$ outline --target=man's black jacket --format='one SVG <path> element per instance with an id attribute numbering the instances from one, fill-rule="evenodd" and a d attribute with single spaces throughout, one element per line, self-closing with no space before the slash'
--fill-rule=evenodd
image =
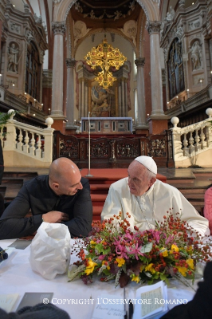
<path id="1" fill-rule="evenodd" d="M 55 210 L 69 214 L 70 220 L 63 223 L 68 226 L 68 227 L 72 237 L 82 237 L 87 236 L 91 229 L 92 217 L 92 204 L 90 196 L 90 188 L 88 180 L 84 178 L 80 179 L 84 189 L 78 191 L 75 195 L 71 196 L 61 195 L 63 196 L 57 196 L 49 186 L 49 175 L 41 175 L 25 183 L 15 199 L 9 205 L 4 212 L 0 220 L 0 239 L 4 239 L 17 238 L 30 235 L 34 233 L 38 229 L 42 222 L 42 214 Z M 31 208 L 32 217 L 25 217 Z"/>

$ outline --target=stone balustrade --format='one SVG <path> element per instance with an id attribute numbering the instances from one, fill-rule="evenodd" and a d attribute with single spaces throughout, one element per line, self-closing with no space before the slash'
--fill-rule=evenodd
<path id="1" fill-rule="evenodd" d="M 212 167 L 211 157 L 212 159 L 212 108 L 208 108 L 206 111 L 208 118 L 205 120 L 188 126 L 183 128 L 177 127 L 180 118 L 174 117 L 171 120 L 173 126 L 172 130 L 173 144 L 173 156 L 175 164 L 175 167 L 187 167 L 191 166 Z"/>
<path id="2" fill-rule="evenodd" d="M 50 127 L 53 123 L 53 118 L 47 118 L 46 120 L 47 128 L 43 129 L 39 128 L 23 123 L 21 123 L 13 119 L 14 113 L 8 122 L 1 130 L 0 136 L 2 141 L 4 159 L 4 163 L 5 167 L 49 167 L 52 161 L 53 147 L 53 135 L 54 129 Z M 13 113 L 13 110 L 8 111 Z"/>

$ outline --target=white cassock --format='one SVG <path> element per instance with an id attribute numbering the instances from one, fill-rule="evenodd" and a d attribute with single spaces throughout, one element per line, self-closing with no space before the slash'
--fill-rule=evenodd
<path id="1" fill-rule="evenodd" d="M 132 231 L 136 225 L 141 231 L 148 229 L 155 229 L 155 221 L 163 222 L 164 220 L 163 216 L 169 211 L 174 215 L 178 212 L 181 220 L 186 222 L 203 236 L 211 234 L 208 228 L 209 224 L 208 220 L 200 215 L 196 210 L 187 200 L 178 189 L 170 185 L 157 180 L 146 193 L 141 196 L 136 196 L 130 193 L 130 190 L 128 184 L 128 178 L 124 178 L 111 185 L 101 215 L 101 220 L 108 219 L 114 215 L 118 215 L 121 210 L 122 214 L 122 219 L 126 218 L 129 221 Z M 129 213 L 131 216 L 129 219 L 125 213 Z"/>

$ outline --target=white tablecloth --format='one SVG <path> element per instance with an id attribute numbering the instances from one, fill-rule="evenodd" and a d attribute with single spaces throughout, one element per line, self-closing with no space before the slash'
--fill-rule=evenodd
<path id="1" fill-rule="evenodd" d="M 32 271 L 29 261 L 30 246 L 29 246 L 23 250 L 14 249 L 14 251 L 7 260 L 0 263 L 0 294 L 8 294 L 15 293 L 19 294 L 19 298 L 16 303 L 13 309 L 15 312 L 25 292 L 53 292 L 53 303 L 68 312 L 71 318 L 72 319 L 91 319 L 95 303 L 101 303 L 101 298 L 105 295 L 115 295 L 117 299 L 124 299 L 124 290 L 118 287 L 114 288 L 114 282 L 101 282 L 97 279 L 91 285 L 86 285 L 80 280 L 69 282 L 68 281 L 67 275 L 60 275 L 50 281 L 43 278 L 39 275 Z M 184 299 L 191 300 L 195 292 L 190 287 L 186 287 L 178 282 L 177 280 L 171 280 L 171 288 L 168 289 L 168 298 Z M 130 283 L 126 288 L 126 293 L 125 298 L 134 299 L 136 290 L 139 286 L 135 283 Z M 5 249 L 9 246 L 14 240 L 0 240 L 0 246 Z M 71 259 L 71 263 L 75 262 L 77 257 L 72 255 Z"/>

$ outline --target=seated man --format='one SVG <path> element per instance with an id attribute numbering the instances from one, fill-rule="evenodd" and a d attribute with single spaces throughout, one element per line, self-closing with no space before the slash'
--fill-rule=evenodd
<path id="1" fill-rule="evenodd" d="M 200 281 L 198 284 L 198 289 L 193 299 L 186 304 L 179 305 L 170 310 L 170 311 L 160 318 L 163 319 L 200 319 L 198 318 L 211 319 L 212 317 L 212 309 L 211 305 L 212 301 L 212 262 L 208 262 L 206 265 L 204 272 L 204 281 Z"/>
<path id="2" fill-rule="evenodd" d="M 70 160 L 66 158 L 58 158 L 51 164 L 48 175 L 39 176 L 25 183 L 16 197 L 5 210 L 0 220 L 0 239 L 5 239 L 16 238 L 31 235 L 37 230 L 43 221 L 51 223 L 63 223 L 68 226 L 71 235 L 78 237 L 87 236 L 91 229 L 92 217 L 92 204 L 90 194 L 90 188 L 88 180 L 82 178 L 78 167 Z M 25 217 L 31 208 L 32 217 Z"/>
<path id="3" fill-rule="evenodd" d="M 181 220 L 185 221 L 203 236 L 209 234 L 208 221 L 200 215 L 181 193 L 178 189 L 168 184 L 162 182 L 156 179 L 157 169 L 156 164 L 152 158 L 147 156 L 139 156 L 129 165 L 128 172 L 128 178 L 124 178 L 116 182 L 111 185 L 101 215 L 102 220 L 108 219 L 114 215 L 118 215 L 121 210 L 122 214 L 122 219 L 126 218 L 130 223 L 132 229 L 136 226 L 142 231 L 148 229 L 153 229 L 156 221 L 163 222 L 163 217 L 166 213 L 168 211 L 175 215 L 177 212 L 180 213 Z M 125 213 L 128 213 L 132 216 L 129 218 Z"/>

